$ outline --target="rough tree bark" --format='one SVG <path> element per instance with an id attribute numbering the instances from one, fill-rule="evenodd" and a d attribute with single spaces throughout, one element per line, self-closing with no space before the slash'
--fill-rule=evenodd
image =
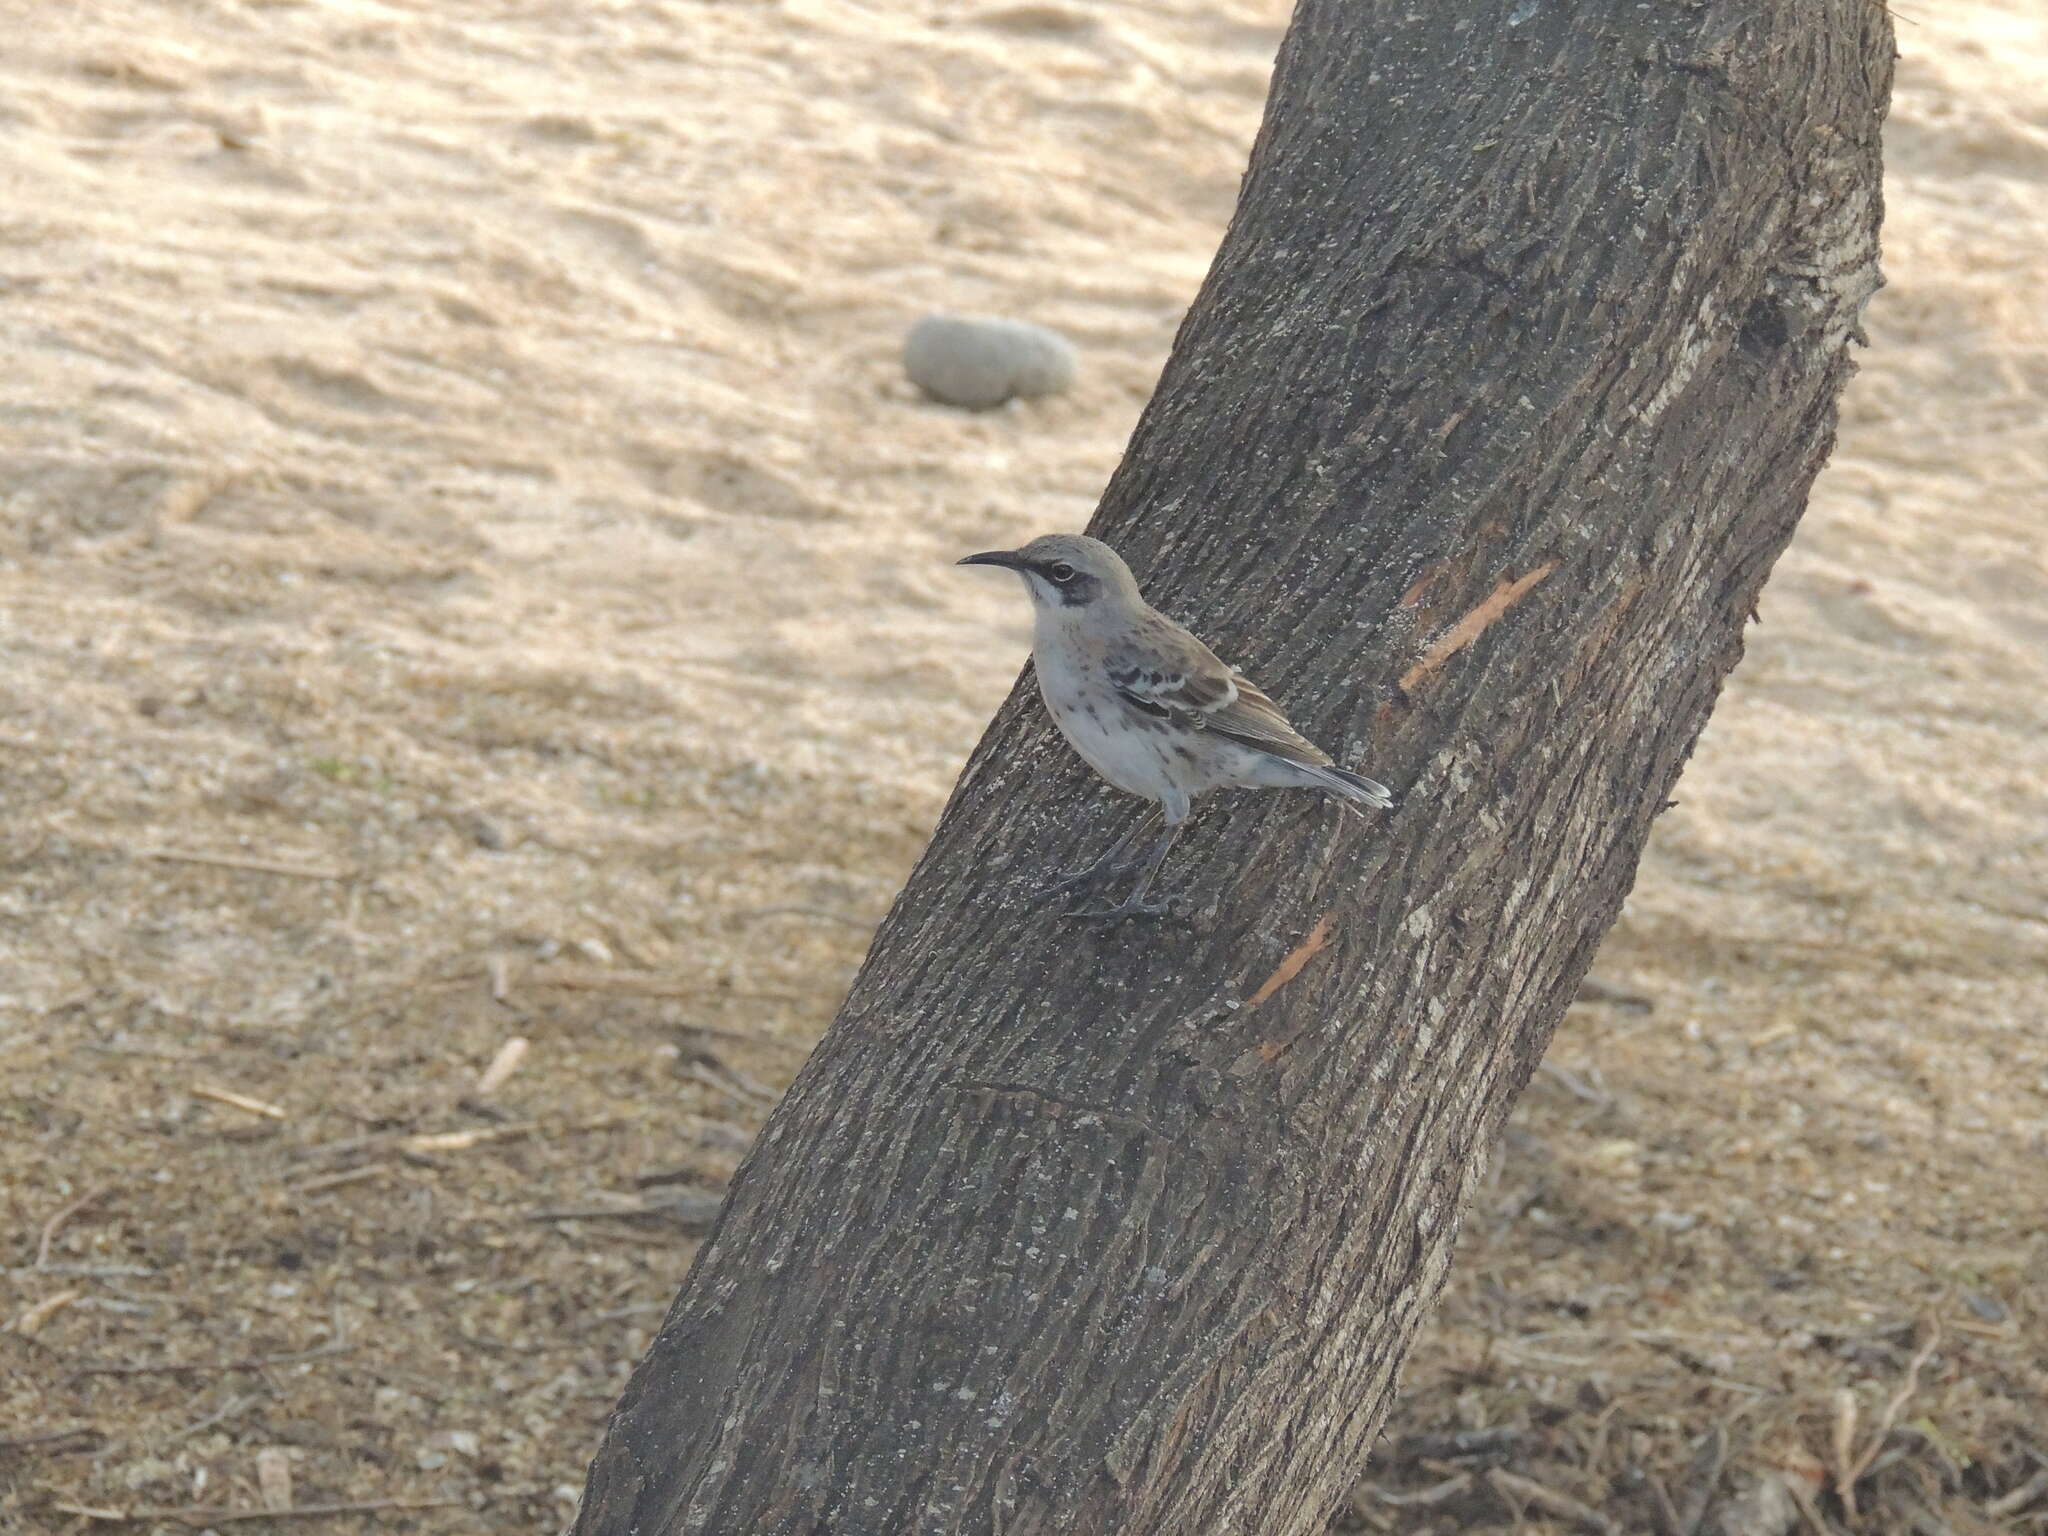
<path id="1" fill-rule="evenodd" d="M 1214 801 L 1169 865 L 1191 903 L 1186 921 L 1090 929 L 1020 904 L 1031 884 L 1086 857 L 1112 830 L 1106 792 L 1066 752 L 1021 684 L 983 740 L 835 1023 L 763 1133 L 592 1465 L 579 1533 L 1299 1533 L 1317 1530 L 1364 1460 L 1406 1351 L 1443 1281 L 1464 1199 L 1631 882 L 1645 840 L 1739 650 L 1742 626 L 1827 454 L 1861 308 L 1878 284 L 1879 138 L 1893 48 L 1879 0 L 1517 0 L 1456 8 L 1394 0 L 1303 0 L 1285 43 L 1237 215 L 1093 528 L 1127 553 L 1153 597 L 1262 679 L 1312 737 L 1406 793 L 1394 817 L 1367 825 L 1305 795 Z"/>

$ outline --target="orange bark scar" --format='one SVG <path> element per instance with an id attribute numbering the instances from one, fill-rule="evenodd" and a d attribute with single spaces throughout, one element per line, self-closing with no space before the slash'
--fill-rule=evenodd
<path id="1" fill-rule="evenodd" d="M 1405 692 L 1439 668 L 1454 655 L 1468 646 L 1557 568 L 1558 561 L 1551 560 L 1517 578 L 1502 581 L 1483 601 L 1438 636 L 1418 660 L 1399 680 L 1399 687 Z"/>
<path id="2" fill-rule="evenodd" d="M 1333 928 L 1334 912 L 1326 912 L 1317 922 L 1305 939 L 1291 951 L 1246 1002 L 1246 1009 L 1258 1007 L 1298 975 L 1310 959 L 1327 945 Z"/>

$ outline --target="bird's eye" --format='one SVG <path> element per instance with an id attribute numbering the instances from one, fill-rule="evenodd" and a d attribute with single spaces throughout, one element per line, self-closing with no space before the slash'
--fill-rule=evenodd
<path id="1" fill-rule="evenodd" d="M 1074 567 L 1064 561 L 1051 564 L 1047 569 L 1047 573 L 1054 582 L 1063 585 L 1072 581 L 1077 573 Z"/>

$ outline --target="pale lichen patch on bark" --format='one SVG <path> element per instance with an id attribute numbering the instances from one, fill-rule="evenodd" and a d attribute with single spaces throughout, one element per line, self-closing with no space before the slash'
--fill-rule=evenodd
<path id="1" fill-rule="evenodd" d="M 1883 283 L 1873 201 L 1877 193 L 1843 169 L 1832 169 L 1801 209 L 1799 245 L 1780 270 L 1779 298 L 1804 318 L 1802 328 L 1822 355 L 1831 356 L 1851 340 L 1862 341 L 1861 320 L 1864 309 Z"/>
<path id="2" fill-rule="evenodd" d="M 1695 312 L 1686 322 L 1671 355 L 1672 360 L 1665 379 L 1658 388 L 1638 409 L 1637 413 L 1646 425 L 1655 423 L 1711 354 L 1726 344 L 1726 326 L 1718 295 L 1711 291 L 1703 296 Z"/>

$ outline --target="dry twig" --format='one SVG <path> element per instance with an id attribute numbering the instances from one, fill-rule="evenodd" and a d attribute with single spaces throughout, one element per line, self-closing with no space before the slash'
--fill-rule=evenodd
<path id="1" fill-rule="evenodd" d="M 520 1122 L 496 1127 L 481 1127 L 455 1131 L 417 1134 L 406 1137 L 400 1144 L 403 1151 L 419 1154 L 468 1150 L 480 1145 L 527 1135 L 540 1128 L 539 1122 Z"/>
<path id="2" fill-rule="evenodd" d="M 744 909 L 733 913 L 734 917 L 744 920 L 781 916 L 800 916 L 839 923 L 871 932 L 878 920 L 865 918 L 821 907 L 798 905 L 777 905 L 752 909 Z"/>
<path id="3" fill-rule="evenodd" d="M 1581 980 L 1574 999 L 1574 1003 L 1606 1003 L 1631 1011 L 1646 1013 L 1654 1010 L 1654 1000 L 1643 994 L 1621 989 L 1589 976 Z"/>
<path id="4" fill-rule="evenodd" d="M 350 878 L 350 871 L 332 866 L 298 864 L 256 856 L 163 848 L 138 850 L 140 856 L 153 859 L 324 881 L 337 881 Z"/>
<path id="5" fill-rule="evenodd" d="M 1539 1074 L 1557 1083 L 1575 1098 L 1602 1108 L 1612 1105 L 1614 1101 L 1611 1094 L 1588 1083 L 1560 1065 L 1546 1061 L 1540 1064 L 1538 1070 Z"/>
<path id="6" fill-rule="evenodd" d="M 683 1033 L 753 1046 L 758 1046 L 807 1055 L 814 1048 L 812 1043 L 794 1040 L 787 1040 L 759 1032 L 705 1024 L 694 1021 L 677 1027 Z"/>
<path id="7" fill-rule="evenodd" d="M 678 1225 L 688 1232 L 701 1232 L 709 1229 L 723 1206 L 723 1195 L 687 1192 L 659 1200 L 635 1202 L 616 1206 L 582 1206 L 538 1208 L 527 1213 L 527 1219 L 534 1221 L 583 1220 L 627 1220 L 660 1217 Z"/>
<path id="8" fill-rule="evenodd" d="M 646 972 L 615 971 L 568 964 L 536 966 L 522 978 L 526 986 L 597 993 L 672 999 L 726 998 L 748 1000 L 792 1002 L 802 1000 L 801 993 L 779 989 L 741 989 L 712 983 L 688 981 Z"/>
<path id="9" fill-rule="evenodd" d="M 56 1293 L 26 1308 L 6 1329 L 24 1337 L 33 1337 L 52 1316 L 81 1299 L 83 1291 L 71 1290 Z"/>
<path id="10" fill-rule="evenodd" d="M 1403 1436 L 1393 1447 L 1393 1453 L 1405 1462 L 1452 1461 L 1468 1458 L 1505 1455 L 1514 1451 L 1528 1433 L 1522 1426 L 1510 1424 L 1480 1429 L 1419 1433 Z"/>
<path id="11" fill-rule="evenodd" d="M 95 1188 L 79 1196 L 61 1208 L 46 1221 L 42 1229 L 35 1268 L 42 1269 L 47 1267 L 52 1246 L 59 1229 L 73 1216 L 117 1188 L 119 1184 L 111 1182 Z"/>
<path id="12" fill-rule="evenodd" d="M 1696 1536 L 1702 1527 L 1720 1481 L 1726 1460 L 1727 1437 L 1725 1424 L 1716 1424 L 1702 1442 L 1688 1470 L 1690 1487 L 1683 1510 L 1677 1513 L 1677 1536 Z"/>
<path id="13" fill-rule="evenodd" d="M 326 1191 L 350 1183 L 376 1178 L 395 1171 L 395 1164 L 381 1160 L 316 1176 L 286 1186 L 293 1194 L 308 1194 Z"/>
<path id="14" fill-rule="evenodd" d="M 522 1063 L 530 1048 L 530 1041 L 524 1036 L 513 1036 L 506 1040 L 480 1075 L 473 1091 L 479 1098 L 488 1096 L 504 1085 Z"/>
<path id="15" fill-rule="evenodd" d="M 1805 1527 L 1814 1536 L 1837 1536 L 1836 1532 L 1824 1521 L 1815 1502 L 1813 1492 L 1797 1475 L 1780 1478 L 1778 1482 L 1792 1501 Z"/>
<path id="16" fill-rule="evenodd" d="M 2048 1463 L 2044 1463 L 2028 1480 L 1985 1506 L 1985 1513 L 1995 1519 L 2003 1519 L 2018 1514 L 2048 1493 Z"/>
<path id="17" fill-rule="evenodd" d="M 678 1068 L 678 1075 L 718 1092 L 722 1092 L 765 1105 L 772 1105 L 780 1098 L 779 1094 L 722 1062 L 685 1061 Z"/>
<path id="18" fill-rule="evenodd" d="M 99 1430 L 93 1425 L 78 1425 L 66 1429 L 45 1431 L 19 1436 L 0 1436 L 0 1451 L 5 1451 L 56 1443 L 98 1434 Z"/>
<path id="19" fill-rule="evenodd" d="M 1854 1449 L 1858 1406 L 1853 1393 L 1843 1388 L 1836 1396 L 1837 1415 L 1834 1429 L 1835 1483 L 1847 1521 L 1854 1526 L 1860 1519 L 1855 1497 L 1856 1484 L 1870 1470 L 1891 1433 L 1901 1412 L 1917 1390 L 1920 1373 L 1937 1348 L 1942 1338 L 1938 1316 L 1929 1320 L 1929 1338 L 1908 1365 L 1904 1383 L 1889 1401 L 1860 1453 Z"/>
<path id="20" fill-rule="evenodd" d="M 1494 1468 L 1483 1475 L 1497 1495 L 1520 1519 L 1522 1506 L 1532 1505 L 1554 1516 L 1571 1521 L 1606 1536 L 1618 1536 L 1619 1528 L 1611 1519 L 1582 1502 L 1529 1478 Z"/>
<path id="21" fill-rule="evenodd" d="M 261 1394 L 252 1393 L 230 1397 L 224 1405 L 196 1421 L 172 1433 L 169 1438 L 173 1441 L 186 1439 L 233 1417 L 259 1400 Z"/>
<path id="22" fill-rule="evenodd" d="M 1426 1508 L 1447 1502 L 1467 1492 L 1473 1483 L 1473 1475 L 1466 1472 L 1426 1488 L 1409 1493 L 1396 1493 L 1371 1484 L 1361 1484 L 1361 1488 L 1379 1502 L 1395 1507 L 1406 1508 Z"/>
<path id="23" fill-rule="evenodd" d="M 466 1150 L 481 1144 L 544 1131 L 551 1135 L 566 1135 L 611 1129 L 625 1122 L 625 1116 L 609 1115 L 587 1120 L 549 1126 L 539 1120 L 461 1130 L 427 1133 L 400 1131 L 382 1131 L 292 1149 L 286 1154 L 295 1161 L 323 1160 L 388 1148 L 412 1155 Z"/>
<path id="24" fill-rule="evenodd" d="M 1654 1499 L 1658 1516 L 1659 1528 L 1663 1536 L 1689 1536 L 1683 1525 L 1683 1519 L 1673 1502 L 1662 1478 L 1653 1471 L 1646 1474 L 1646 1480 Z"/>
<path id="25" fill-rule="evenodd" d="M 194 1374 L 263 1369 L 269 1367 L 304 1363 L 343 1354 L 354 1348 L 353 1342 L 337 1339 L 330 1344 L 306 1351 L 206 1362 L 127 1362 L 89 1361 L 70 1367 L 76 1375 Z"/>
<path id="26" fill-rule="evenodd" d="M 280 1107 L 231 1090 L 203 1084 L 193 1086 L 189 1091 L 195 1097 L 227 1105 L 264 1118 L 281 1121 L 287 1118 L 287 1112 Z"/>
<path id="27" fill-rule="evenodd" d="M 168 1508 L 113 1509 L 61 1503 L 50 1506 L 59 1512 L 108 1523 L 142 1523 L 170 1520 L 197 1527 L 247 1521 L 321 1518 L 396 1510 L 421 1510 L 459 1505 L 463 1500 L 444 1498 L 429 1500 L 406 1500 L 398 1499 L 306 1505 L 282 1510 L 195 1506 Z"/>

